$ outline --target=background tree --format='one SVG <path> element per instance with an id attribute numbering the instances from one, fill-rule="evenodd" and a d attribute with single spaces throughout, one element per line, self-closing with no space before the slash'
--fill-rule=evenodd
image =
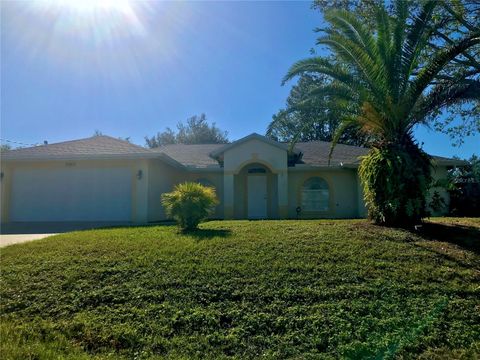
<path id="1" fill-rule="evenodd" d="M 8 144 L 1 144 L 0 147 L 0 151 L 7 151 L 12 149 L 12 147 Z"/>
<path id="2" fill-rule="evenodd" d="M 449 181 L 448 188 L 450 191 L 450 214 L 458 216 L 467 216 L 476 217 L 480 216 L 480 157 L 474 154 L 467 160 L 467 164 L 464 166 L 452 169 L 449 173 Z"/>
<path id="3" fill-rule="evenodd" d="M 432 50 L 430 44 L 435 43 L 437 25 L 444 20 L 434 16 L 439 3 L 435 1 L 425 1 L 419 8 L 409 9 L 409 1 L 397 0 L 394 5 L 392 14 L 384 5 L 374 7 L 375 14 L 373 26 L 367 23 L 355 12 L 343 10 L 327 10 L 324 17 L 330 26 L 322 30 L 323 35 L 316 43 L 327 46 L 336 61 L 327 56 L 310 58 L 298 62 L 292 66 L 284 81 L 303 74 L 323 74 L 330 80 L 310 91 L 310 96 L 318 101 L 329 102 L 342 109 L 342 121 L 334 143 L 346 128 L 356 129 L 368 136 L 371 149 L 360 165 L 359 172 L 364 188 L 365 198 L 370 217 L 378 223 L 389 225 L 410 225 L 424 217 L 426 194 L 431 181 L 429 156 L 418 147 L 413 137 L 413 128 L 419 124 L 424 124 L 449 106 L 480 99 L 480 81 L 475 77 L 479 74 L 466 64 L 454 68 L 459 70 L 448 76 L 445 71 L 460 59 L 468 58 L 470 49 L 480 44 L 480 28 L 474 26 L 458 37 L 453 36 L 442 49 Z M 456 11 L 452 16 L 461 17 Z"/>
<path id="4" fill-rule="evenodd" d="M 286 108 L 279 111 L 273 118 L 267 129 L 266 136 L 277 141 L 291 142 L 320 140 L 329 142 L 333 140 L 334 135 L 338 129 L 343 115 L 341 112 L 343 107 L 337 106 L 331 101 L 310 96 L 310 93 L 315 89 L 326 83 L 327 79 L 324 75 L 310 74 L 301 74 L 297 83 L 293 86 L 286 102 Z M 354 145 L 363 145 L 366 139 L 355 131 L 348 129 L 341 136 L 338 140 L 339 143 Z"/>
<path id="5" fill-rule="evenodd" d="M 177 133 L 170 128 L 167 128 L 164 132 L 158 133 L 154 136 L 150 137 L 145 137 L 146 145 L 147 147 L 152 148 L 158 147 L 163 145 L 180 143 L 183 144 L 203 144 L 224 143 L 228 143 L 228 133 L 218 128 L 215 123 L 209 125 L 206 118 L 206 115 L 202 113 L 199 117 L 196 115 L 187 119 L 186 125 L 180 121 L 177 125 Z"/>
<path id="6" fill-rule="evenodd" d="M 431 36 L 420 57 L 419 62 L 423 63 L 439 50 L 453 44 L 454 40 L 462 37 L 479 27 L 480 19 L 480 0 L 441 0 L 433 11 L 432 19 Z M 465 136 L 472 136 L 480 132 L 480 100 L 470 98 L 468 102 L 448 104 L 439 112 L 430 114 L 428 124 L 436 130 L 449 135 L 454 146 L 462 145 Z M 384 6 L 389 15 L 393 15 L 395 10 L 394 1 L 385 4 L 380 0 L 313 0 L 312 8 L 323 13 L 333 9 L 340 9 L 354 12 L 361 20 L 371 28 L 375 26 L 376 6 Z M 435 77 L 439 81 L 453 78 L 458 75 L 467 74 L 472 78 L 478 79 L 480 71 L 480 45 L 477 44 L 464 51 L 443 68 Z M 410 1 L 407 5 L 408 13 L 407 28 L 413 24 L 420 14 L 422 7 L 420 1 Z M 322 28 L 315 30 L 321 32 Z"/>

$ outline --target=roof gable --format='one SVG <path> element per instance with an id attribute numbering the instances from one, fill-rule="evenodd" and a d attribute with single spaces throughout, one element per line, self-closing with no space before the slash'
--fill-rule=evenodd
<path id="1" fill-rule="evenodd" d="M 211 152 L 210 154 L 213 158 L 217 158 L 227 151 L 233 148 L 251 140 L 257 140 L 286 151 L 288 150 L 288 145 L 269 139 L 264 136 L 260 135 L 256 133 L 253 133 L 229 144 L 227 144 L 222 147 Z"/>

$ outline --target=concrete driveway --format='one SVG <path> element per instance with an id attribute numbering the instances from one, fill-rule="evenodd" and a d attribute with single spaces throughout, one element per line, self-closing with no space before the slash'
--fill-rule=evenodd
<path id="1" fill-rule="evenodd" d="M 13 244 L 21 243 L 44 238 L 50 236 L 55 235 L 55 233 L 49 233 L 45 234 L 0 234 L 0 247 L 1 247 Z"/>
<path id="2" fill-rule="evenodd" d="M 26 222 L 15 222 L 13 223 L 5 223 L 0 225 L 0 247 L 12 244 L 25 242 L 40 239 L 57 234 L 62 233 L 80 230 L 85 230 L 110 226 L 120 226 L 131 225 L 130 223 L 120 222 L 113 223 L 111 222 L 40 222 L 36 223 Z"/>

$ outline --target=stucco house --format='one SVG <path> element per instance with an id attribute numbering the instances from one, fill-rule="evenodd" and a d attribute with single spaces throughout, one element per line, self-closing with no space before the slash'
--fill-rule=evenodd
<path id="1" fill-rule="evenodd" d="M 276 142 L 257 134 L 252 134 L 230 144 L 170 145 L 154 149 L 147 149 L 109 136 L 100 136 L 3 152 L 1 156 L 1 222 L 53 222 L 71 221 L 126 222 L 143 223 L 164 220 L 166 216 L 159 200 L 162 193 L 171 191 L 175 184 L 186 181 L 195 181 L 215 187 L 220 203 L 216 209 L 214 217 L 227 219 L 292 218 L 353 218 L 366 216 L 362 193 L 357 173 L 359 157 L 366 154 L 367 148 L 337 144 L 329 165 L 328 158 L 330 143 L 318 141 L 298 143 L 289 155 L 287 144 Z M 435 157 L 434 178 L 446 177 L 447 167 L 460 164 L 457 160 Z M 444 197 L 448 200 L 448 194 L 443 193 Z"/>

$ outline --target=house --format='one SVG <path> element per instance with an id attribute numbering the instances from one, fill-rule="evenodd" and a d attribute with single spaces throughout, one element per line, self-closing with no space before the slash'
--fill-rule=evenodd
<path id="1" fill-rule="evenodd" d="M 172 190 L 175 184 L 186 181 L 195 181 L 215 187 L 220 202 L 213 216 L 226 219 L 285 218 L 349 218 L 364 217 L 366 213 L 358 173 L 359 157 L 368 153 L 366 148 L 337 144 L 329 163 L 330 143 L 318 141 L 297 143 L 292 153 L 288 151 L 288 145 L 274 141 L 257 134 L 252 134 L 230 144 L 169 145 L 154 149 L 147 149 L 109 136 L 96 136 L 89 138 L 8 151 L 1 154 L 1 222 L 60 222 L 67 221 L 126 222 L 145 223 L 166 219 L 160 200 L 161 194 Z M 435 157 L 434 178 L 446 177 L 447 167 L 458 165 L 457 160 Z"/>

